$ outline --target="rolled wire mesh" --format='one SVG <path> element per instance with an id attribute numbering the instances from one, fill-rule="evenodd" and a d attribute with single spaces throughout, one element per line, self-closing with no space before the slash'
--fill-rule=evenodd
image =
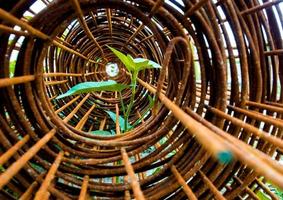
<path id="1" fill-rule="evenodd" d="M 221 0 L 178 0 L 126 0 L 38 0 L 4 1 L 0 0 L 0 103 L 0 160 L 1 172 L 0 177 L 1 199 L 196 199 L 260 199 L 260 194 L 272 199 L 281 199 L 269 186 L 283 188 L 283 168 L 280 162 L 283 153 L 282 130 L 283 97 L 282 92 L 283 43 L 282 36 L 283 22 L 282 0 L 267 1 Z M 119 115 L 122 108 L 115 92 L 94 92 L 55 99 L 80 82 L 115 80 L 120 83 L 131 84 L 130 76 L 126 69 L 106 45 L 120 50 L 135 57 L 144 57 L 161 64 L 162 70 L 152 69 L 142 71 L 139 75 L 134 104 L 130 114 L 130 122 L 137 125 L 130 131 L 122 134 L 117 128 L 118 119 L 114 123 L 104 111 L 109 109 Z M 117 63 L 119 74 L 112 78 L 106 70 L 108 63 Z M 126 88 L 122 93 L 123 102 L 129 103 L 133 92 Z M 114 130 L 110 136 L 92 134 L 96 130 Z M 154 106 L 150 107 L 149 95 L 157 97 Z M 35 9 L 35 5 L 42 6 L 42 10 Z M 233 156 L 231 161 L 225 157 Z"/>

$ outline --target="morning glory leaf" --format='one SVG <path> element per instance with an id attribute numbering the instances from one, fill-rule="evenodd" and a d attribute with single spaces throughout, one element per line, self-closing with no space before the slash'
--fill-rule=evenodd
<path id="1" fill-rule="evenodd" d="M 160 65 L 157 63 L 151 60 L 149 60 L 149 64 L 151 67 L 152 68 L 162 68 L 161 65 Z"/>
<path id="2" fill-rule="evenodd" d="M 135 58 L 134 61 L 136 63 L 140 63 L 145 62 L 150 60 L 143 58 Z"/>
<path id="3" fill-rule="evenodd" d="M 135 57 L 134 62 L 136 65 L 136 69 L 137 67 L 138 71 L 146 69 L 159 68 L 161 68 L 161 66 L 157 63 L 153 61 L 143 58 L 136 58 Z"/>
<path id="4" fill-rule="evenodd" d="M 129 72 L 137 71 L 136 72 L 146 69 L 159 68 L 161 68 L 161 66 L 157 63 L 153 61 L 143 58 L 135 58 L 135 59 L 130 55 L 128 54 L 127 56 L 121 52 L 113 48 L 108 46 L 113 53 L 117 56 L 126 67 Z"/>
<path id="5" fill-rule="evenodd" d="M 129 61 L 132 65 L 135 65 L 134 58 L 129 54 L 127 54 L 127 57 Z"/>
<path id="6" fill-rule="evenodd" d="M 120 128 L 123 132 L 124 131 L 126 130 L 125 123 L 125 119 L 123 117 L 119 116 L 119 122 Z M 111 111 L 105 111 L 114 122 L 116 123 L 116 113 L 115 113 Z M 132 127 L 128 122 L 127 127 L 128 129 L 132 128 Z"/>
<path id="7" fill-rule="evenodd" d="M 131 66 L 132 66 L 134 72 L 135 70 L 136 72 L 136 66 L 134 65 L 136 65 L 132 56 L 128 54 L 127 55 L 128 61 Z"/>
<path id="8" fill-rule="evenodd" d="M 134 58 L 135 68 L 137 71 L 140 71 L 144 69 L 148 68 L 149 64 L 149 60 L 148 59 L 140 58 L 136 58 L 135 60 Z"/>
<path id="9" fill-rule="evenodd" d="M 128 56 L 127 56 L 121 52 L 109 46 L 108 47 L 120 60 L 125 66 L 129 72 L 134 71 L 134 66 L 132 66 L 132 63 Z"/>
<path id="10" fill-rule="evenodd" d="M 93 82 L 86 82 L 78 84 L 73 87 L 65 93 L 61 95 L 60 95 L 55 99 L 59 99 L 68 96 L 77 94 L 81 94 L 86 93 L 100 91 L 116 91 L 120 92 L 125 89 L 131 87 L 128 85 L 120 84 L 113 80 L 107 80 L 109 81 Z"/>

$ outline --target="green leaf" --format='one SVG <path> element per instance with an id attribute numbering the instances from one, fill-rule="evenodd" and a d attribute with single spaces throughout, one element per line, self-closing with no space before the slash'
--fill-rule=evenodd
<path id="1" fill-rule="evenodd" d="M 45 172 L 46 170 L 41 166 L 35 163 L 30 163 L 30 164 L 32 167 L 33 168 L 37 171 L 41 173 Z"/>
<path id="2" fill-rule="evenodd" d="M 125 119 L 123 117 L 119 116 L 119 124 L 122 131 L 125 131 L 126 130 L 125 123 Z M 115 113 L 111 111 L 105 111 L 114 122 L 116 123 L 116 113 Z M 127 125 L 128 129 L 132 128 L 132 127 L 128 122 Z"/>
<path id="3" fill-rule="evenodd" d="M 157 174 L 160 170 L 161 172 L 161 167 L 157 167 L 153 172 L 152 175 Z"/>
<path id="4" fill-rule="evenodd" d="M 137 72 L 145 69 L 160 68 L 162 67 L 157 63 L 153 61 L 143 58 L 135 58 L 135 59 L 130 55 L 128 54 L 127 56 L 121 52 L 113 48 L 108 46 L 108 47 L 121 61 L 126 67 L 129 70 L 127 71 L 133 72 L 133 71 Z"/>
<path id="5" fill-rule="evenodd" d="M 135 72 L 135 70 L 136 69 L 134 59 L 131 55 L 127 54 L 128 61 L 129 63 L 132 67 Z"/>
<path id="6" fill-rule="evenodd" d="M 260 191 L 259 190 L 256 194 L 259 198 L 261 200 L 270 200 L 270 198 L 264 193 Z"/>
<path id="7" fill-rule="evenodd" d="M 135 67 L 136 71 L 140 71 L 148 67 L 146 66 L 149 66 L 149 61 L 148 59 L 140 58 L 137 58 L 133 59 L 133 60 Z"/>
<path id="8" fill-rule="evenodd" d="M 86 82 L 78 84 L 77 85 L 73 87 L 65 93 L 61 95 L 60 95 L 55 99 L 59 99 L 68 96 L 77 94 L 81 94 L 86 93 L 100 91 L 116 91 L 120 92 L 125 89 L 130 87 L 130 86 L 122 84 L 120 84 L 113 80 L 107 80 L 109 81 L 93 82 Z"/>
<path id="9" fill-rule="evenodd" d="M 97 135 L 110 136 L 112 135 L 112 133 L 108 131 L 101 130 L 97 130 L 95 131 L 91 131 L 90 133 Z"/>
<path id="10" fill-rule="evenodd" d="M 58 144 L 54 143 L 53 144 L 60 152 L 62 149 Z"/>
<path id="11" fill-rule="evenodd" d="M 149 60 L 149 64 L 151 68 L 160 68 L 158 69 L 162 68 L 161 65 L 160 65 L 157 63 L 151 60 Z"/>
<path id="12" fill-rule="evenodd" d="M 0 166 L 0 172 L 4 172 L 5 170 L 5 169 L 1 164 Z"/>
<path id="13" fill-rule="evenodd" d="M 96 60 L 96 62 L 99 62 L 103 59 L 99 57 L 98 57 L 94 60 Z"/>
<path id="14" fill-rule="evenodd" d="M 125 66 L 129 72 L 135 71 L 134 70 L 134 66 L 132 66 L 132 63 L 128 56 L 127 56 L 121 52 L 109 46 L 108 47 L 120 60 Z"/>
<path id="15" fill-rule="evenodd" d="M 31 16 L 25 16 L 25 18 L 29 21 L 34 17 Z"/>
<path id="16" fill-rule="evenodd" d="M 150 96 L 152 95 L 148 95 L 149 105 L 149 109 L 151 109 L 152 108 L 154 104 L 154 99 Z"/>
<path id="17" fill-rule="evenodd" d="M 136 65 L 136 67 L 138 71 L 142 70 L 147 69 L 157 68 L 158 69 L 162 67 L 157 63 L 153 61 L 143 58 L 136 58 L 135 57 L 134 62 Z"/>
<path id="18" fill-rule="evenodd" d="M 283 190 L 273 184 L 273 183 L 269 181 L 266 183 L 268 187 L 270 190 L 271 191 L 277 195 L 279 198 L 280 196 L 282 200 L 283 198 Z"/>

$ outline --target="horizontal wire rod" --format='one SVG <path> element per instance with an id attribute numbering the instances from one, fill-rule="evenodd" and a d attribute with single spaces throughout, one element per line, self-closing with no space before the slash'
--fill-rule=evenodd
<path id="1" fill-rule="evenodd" d="M 0 166 L 7 162 L 19 149 L 29 141 L 30 137 L 31 136 L 27 135 L 20 140 L 13 146 L 3 154 L 0 157 Z M 1 128 L 0 131 L 1 133 Z"/>
<path id="2" fill-rule="evenodd" d="M 266 2 L 262 3 L 264 4 L 258 5 L 248 9 L 241 12 L 241 15 L 245 15 L 254 13 L 259 11 L 263 9 L 265 9 L 272 6 L 280 3 L 283 2 L 283 0 L 271 0 L 273 1 Z"/>
<path id="3" fill-rule="evenodd" d="M 188 129 L 189 133 L 194 135 L 200 144 L 202 144 L 208 151 L 212 153 L 213 156 L 221 162 L 225 162 L 230 160 L 232 157 L 232 155 L 227 143 L 220 138 L 213 132 L 198 122 L 188 115 L 180 108 L 165 96 L 164 94 L 160 93 L 159 95 L 159 99 L 168 109 L 172 111 L 172 113 L 176 118 L 177 119 L 181 121 L 184 126 Z M 150 91 L 152 93 L 156 93 L 156 89 L 140 79 L 138 79 L 139 83 L 144 87 Z"/>
<path id="4" fill-rule="evenodd" d="M 62 73 L 58 72 L 56 73 L 44 73 L 43 76 L 46 77 L 64 77 L 71 76 L 78 77 L 83 76 L 83 74 L 77 73 Z"/>
<path id="5" fill-rule="evenodd" d="M 21 169 L 37 152 L 55 135 L 56 131 L 57 130 L 53 129 L 50 131 L 33 146 L 22 156 L 12 164 L 9 168 L 5 170 L 5 172 L 0 175 L 0 191 L 13 177 L 13 176 L 17 174 Z"/>
<path id="6" fill-rule="evenodd" d="M 48 40 L 49 41 L 54 45 L 63 49 L 84 59 L 90 61 L 88 62 L 96 63 L 98 63 L 93 60 L 88 58 L 82 54 L 60 43 L 54 39 L 51 39 L 49 36 L 34 28 L 25 22 L 15 17 L 8 12 L 0 8 L 0 18 L 14 24 L 19 26 L 23 29 L 27 30 L 30 34 L 40 38 L 44 40 Z"/>
<path id="7" fill-rule="evenodd" d="M 264 140 L 269 142 L 273 144 L 282 149 L 283 149 L 283 142 L 281 139 L 274 136 L 268 134 L 267 132 L 261 131 L 257 128 L 251 125 L 246 123 L 243 121 L 229 115 L 215 108 L 208 106 L 206 106 L 208 110 L 219 116 L 224 118 L 230 121 L 234 124 L 245 129 L 246 130 L 251 132 L 260 138 L 264 139 Z"/>
<path id="8" fill-rule="evenodd" d="M 27 32 L 21 31 L 19 31 L 5 25 L 0 24 L 0 31 L 5 31 L 7 33 L 14 34 L 18 36 L 23 36 L 27 37 L 30 36 Z"/>
<path id="9" fill-rule="evenodd" d="M 188 109 L 185 111 L 190 111 L 189 114 L 194 116 L 193 118 L 188 115 L 180 108 L 167 98 L 164 94 L 160 93 L 159 99 L 172 113 L 176 118 L 181 121 L 184 126 L 188 129 L 191 134 L 195 136 L 199 143 L 209 152 L 216 158 L 221 159 L 221 156 L 225 156 L 222 159 L 227 158 L 227 153 L 235 156 L 244 163 L 257 170 L 261 174 L 267 177 L 276 184 L 281 187 L 283 187 L 283 174 L 282 176 L 283 169 L 275 162 L 271 158 L 255 149 L 254 149 L 247 144 L 231 136 L 225 132 L 208 122 L 204 121 L 204 119 Z M 139 83 L 148 90 L 152 93 L 156 93 L 156 89 L 140 79 L 138 79 Z M 210 127 L 208 128 L 201 123 L 207 124 Z"/>
<path id="10" fill-rule="evenodd" d="M 229 143 L 229 147 L 236 157 L 238 159 L 247 165 L 252 168 L 257 172 L 267 178 L 275 184 L 282 188 L 283 184 L 283 167 L 275 161 L 270 157 L 262 152 L 252 147 L 244 142 L 213 125 L 213 124 L 205 120 L 197 114 L 190 109 L 186 109 L 187 113 L 188 113 L 195 119 L 213 131 L 220 136 Z"/>
<path id="11" fill-rule="evenodd" d="M 33 75 L 25 75 L 27 76 L 23 76 L 8 78 L 0 78 L 0 88 L 6 87 L 14 85 L 19 84 L 30 82 L 35 80 L 35 76 Z"/>

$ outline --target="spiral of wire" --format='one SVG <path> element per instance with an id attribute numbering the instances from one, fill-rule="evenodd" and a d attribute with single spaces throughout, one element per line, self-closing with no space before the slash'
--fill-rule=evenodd
<path id="1" fill-rule="evenodd" d="M 279 188 L 283 188 L 283 168 L 282 164 L 283 146 L 283 96 L 282 92 L 283 76 L 283 0 L 266 1 L 224 0 L 34 0 L 8 1 L 0 0 L 0 192 L 0 199 L 201 199 L 260 199 L 261 195 L 269 199 L 280 199 Z M 59 99 L 57 97 L 79 83 L 113 80 L 119 83 L 131 85 L 131 75 L 121 61 L 114 55 L 109 46 L 133 57 L 146 58 L 160 64 L 162 69 L 147 69 L 140 72 L 134 97 L 131 88 L 124 89 L 119 96 L 116 92 L 102 91 L 74 95 Z M 134 102 L 129 114 L 129 122 L 132 126 L 131 130 L 122 132 L 119 127 L 123 106 L 130 103 L 132 97 Z M 116 114 L 116 121 L 106 114 L 105 109 Z M 111 131 L 110 135 L 94 134 L 98 131 Z M 115 65 L 115 73 L 109 73 L 109 65 Z"/>

